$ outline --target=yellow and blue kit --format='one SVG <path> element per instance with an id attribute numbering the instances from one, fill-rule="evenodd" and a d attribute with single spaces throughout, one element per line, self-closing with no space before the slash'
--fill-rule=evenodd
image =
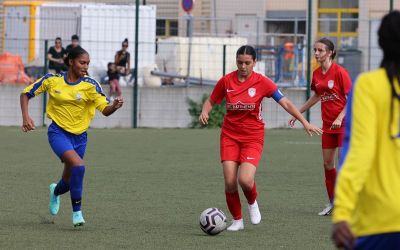
<path id="1" fill-rule="evenodd" d="M 394 90 L 396 94 L 392 96 L 392 88 L 386 73 L 385 69 L 381 68 L 373 71 L 361 74 L 358 78 L 348 99 L 346 132 L 340 170 L 336 184 L 333 217 L 333 224 L 342 221 L 346 221 L 350 223 L 353 232 L 359 239 L 373 235 L 379 235 L 400 232 L 400 98 L 400 86 L 398 82 L 394 82 Z M 398 237 L 396 242 L 400 242 Z"/>
<path id="2" fill-rule="evenodd" d="M 67 71 L 59 74 L 47 74 L 29 86 L 24 89 L 22 93 L 26 94 L 30 98 L 38 95 L 46 91 L 49 95 L 49 98 L 46 111 L 48 116 L 53 122 L 49 127 L 48 134 L 50 146 L 60 158 L 64 152 L 73 148 L 83 158 L 86 145 L 86 132 L 95 114 L 95 108 L 101 112 L 110 103 L 103 93 L 100 84 L 95 80 L 89 77 L 83 77 L 75 82 L 68 82 L 67 77 Z"/>

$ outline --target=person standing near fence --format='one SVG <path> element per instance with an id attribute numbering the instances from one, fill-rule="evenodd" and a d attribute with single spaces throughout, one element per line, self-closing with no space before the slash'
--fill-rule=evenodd
<path id="1" fill-rule="evenodd" d="M 329 200 L 329 202 L 326 206 L 318 215 L 322 216 L 331 215 L 333 207 L 332 203 L 334 198 L 334 188 L 336 177 L 335 159 L 336 154 L 339 154 L 342 147 L 344 132 L 345 107 L 347 100 L 347 96 L 351 88 L 351 79 L 346 69 L 337 64 L 333 61 L 336 55 L 336 51 L 333 43 L 329 39 L 323 38 L 316 41 L 314 45 L 314 54 L 316 61 L 321 65 L 313 73 L 311 88 L 315 94 L 309 98 L 304 105 L 300 108 L 300 112 L 302 113 L 309 109 L 321 100 L 321 113 L 323 125 L 322 146 L 323 163 L 325 176 L 325 184 Z M 293 116 L 289 122 L 289 126 L 293 127 L 296 120 Z"/>
<path id="2" fill-rule="evenodd" d="M 346 122 L 346 133 L 340 171 L 338 176 L 332 221 L 333 221 L 333 231 L 332 238 L 336 246 L 348 249 L 400 249 L 400 93 L 400 11 L 393 11 L 384 17 L 378 30 L 379 44 L 383 51 L 383 59 L 379 69 L 364 73 L 359 76 L 350 95 L 347 109 L 349 118 Z"/>
<path id="3" fill-rule="evenodd" d="M 210 97 L 204 103 L 199 119 L 200 123 L 207 124 L 209 117 L 209 113 L 212 109 L 214 104 L 219 103 L 225 98 L 227 112 L 224 118 L 220 139 L 220 153 L 225 183 L 225 191 L 227 206 L 233 217 L 233 224 L 226 230 L 233 231 L 243 230 L 244 226 L 238 189 L 238 182 L 241 187 L 247 200 L 252 225 L 261 223 L 261 214 L 256 200 L 257 196 L 257 192 L 255 180 L 255 175 L 262 153 L 264 141 L 264 123 L 261 114 L 261 103 L 264 97 L 271 97 L 278 103 L 288 112 L 300 120 L 309 135 L 322 133 L 322 130 L 308 123 L 289 99 L 283 96 L 283 95 L 272 81 L 266 77 L 253 71 L 256 61 L 256 50 L 252 47 L 247 45 L 241 47 L 237 50 L 236 57 L 237 70 L 228 74 L 220 79 L 216 85 Z"/>
<path id="4" fill-rule="evenodd" d="M 52 73 L 59 73 L 66 70 L 67 69 L 64 63 L 64 59 L 66 58 L 67 54 L 66 50 L 62 47 L 62 41 L 60 37 L 55 38 L 55 45 L 49 48 L 47 57 L 49 61 L 49 72 Z"/>
<path id="5" fill-rule="evenodd" d="M 73 212 L 72 219 L 74 226 L 82 226 L 85 222 L 81 210 L 81 206 L 83 187 L 83 181 L 85 170 L 85 165 L 83 160 L 86 148 L 87 139 L 87 135 L 86 131 L 95 114 L 95 109 L 99 110 L 103 115 L 108 116 L 112 114 L 123 105 L 123 98 L 117 97 L 110 106 L 109 101 L 103 93 L 100 84 L 92 78 L 86 76 L 90 60 L 88 52 L 78 47 L 71 50 L 66 60 L 68 67 L 68 71 L 55 75 L 51 73 L 47 74 L 31 85 L 25 88 L 20 97 L 22 116 L 23 120 L 22 131 L 27 132 L 35 129 L 34 122 L 29 114 L 28 105 L 30 99 L 44 92 L 49 93 L 49 99 L 46 110 L 48 118 L 52 119 L 52 122 L 48 129 L 48 138 L 50 146 L 64 164 L 64 170 L 62 176 L 58 184 L 54 183 L 50 184 L 50 197 L 49 210 L 52 215 L 58 214 L 60 203 L 60 195 L 70 191 Z"/>
<path id="6" fill-rule="evenodd" d="M 130 53 L 127 51 L 129 43 L 127 38 L 126 37 L 122 43 L 122 49 L 118 51 L 117 52 L 115 56 L 115 63 L 117 67 L 118 72 L 123 76 L 130 74 Z"/>
<path id="7" fill-rule="evenodd" d="M 66 48 L 66 54 L 68 55 L 69 53 L 73 48 L 80 47 L 79 36 L 75 34 L 76 35 L 72 35 L 71 40 L 71 44 L 69 44 Z"/>

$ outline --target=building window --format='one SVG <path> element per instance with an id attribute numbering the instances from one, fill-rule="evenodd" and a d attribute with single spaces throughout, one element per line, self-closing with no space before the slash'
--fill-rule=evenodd
<path id="1" fill-rule="evenodd" d="M 178 34 L 178 21 L 176 20 L 171 20 L 160 19 L 156 20 L 156 35 L 159 36 L 167 36 L 165 37 L 172 36 L 177 36 Z"/>
<path id="2" fill-rule="evenodd" d="M 339 48 L 356 48 L 358 45 L 358 17 L 359 13 L 358 4 L 358 0 L 340 0 L 336 1 L 326 0 L 319 0 L 318 13 L 318 37 L 328 37 L 334 41 L 337 41 L 336 46 Z"/>
<path id="3" fill-rule="evenodd" d="M 358 8 L 359 6 L 358 0 L 334 0 L 336 1 L 328 0 L 320 0 L 319 3 L 319 8 Z"/>
<path id="4" fill-rule="evenodd" d="M 156 35 L 159 36 L 165 36 L 166 34 L 166 29 L 165 29 L 166 24 L 166 20 L 162 20 L 158 19 L 157 21 L 156 19 Z"/>
<path id="5" fill-rule="evenodd" d="M 178 21 L 176 20 L 169 20 L 169 35 L 172 36 L 178 36 Z"/>

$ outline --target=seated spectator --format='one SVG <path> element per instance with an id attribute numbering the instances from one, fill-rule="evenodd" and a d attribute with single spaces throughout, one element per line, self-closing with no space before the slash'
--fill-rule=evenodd
<path id="1" fill-rule="evenodd" d="M 115 56 L 115 63 L 117 67 L 118 72 L 123 76 L 129 75 L 130 73 L 130 53 L 127 51 L 128 47 L 128 40 L 126 37 L 125 39 L 122 43 L 122 49 L 118 51 L 117 52 Z"/>
<path id="2" fill-rule="evenodd" d="M 108 81 L 110 85 L 110 97 L 117 97 L 121 96 L 121 88 L 119 82 L 119 73 L 117 69 L 117 67 L 115 63 L 109 62 L 108 65 L 108 72 L 107 70 Z"/>
<path id="3" fill-rule="evenodd" d="M 55 38 L 55 46 L 50 47 L 48 51 L 49 68 L 49 72 L 52 73 L 59 73 L 66 70 L 66 67 L 64 63 L 64 59 L 65 59 L 67 55 L 66 51 L 62 46 L 62 41 L 60 37 Z"/>

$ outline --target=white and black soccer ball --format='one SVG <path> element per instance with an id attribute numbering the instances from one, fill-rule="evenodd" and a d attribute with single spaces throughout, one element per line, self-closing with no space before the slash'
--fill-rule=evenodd
<path id="1" fill-rule="evenodd" d="M 206 234 L 211 235 L 216 235 L 225 230 L 226 228 L 226 224 L 227 220 L 225 214 L 220 209 L 216 208 L 208 208 L 201 213 L 200 218 L 200 227 Z"/>

